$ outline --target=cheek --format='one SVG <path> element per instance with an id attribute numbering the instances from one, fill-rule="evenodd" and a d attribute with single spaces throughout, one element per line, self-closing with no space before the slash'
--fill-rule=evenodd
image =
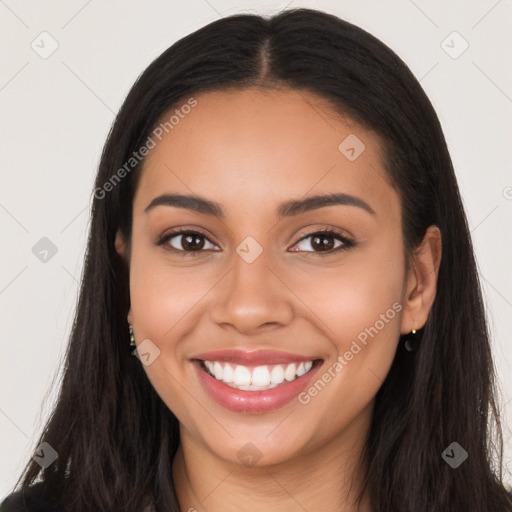
<path id="1" fill-rule="evenodd" d="M 314 286 L 304 286 L 301 292 L 321 320 L 317 322 L 330 342 L 334 356 L 301 397 L 301 403 L 315 409 L 319 415 L 328 414 L 336 425 L 347 423 L 372 400 L 383 382 L 393 361 L 400 332 L 401 304 L 401 295 L 404 276 L 404 263 L 398 239 L 398 245 L 389 244 L 378 251 L 372 250 L 340 267 L 327 274 L 316 273 Z M 331 408 L 333 403 L 343 404 L 342 407 Z M 321 395 L 320 399 L 314 398 Z"/>
<path id="2" fill-rule="evenodd" d="M 305 275 L 295 283 L 303 288 L 296 292 L 310 307 L 317 317 L 316 323 L 330 343 L 332 358 L 328 361 L 327 368 L 317 377 L 324 380 L 312 392 L 313 396 L 321 390 L 325 397 L 332 394 L 332 400 L 342 399 L 346 406 L 339 414 L 344 415 L 362 407 L 371 400 L 378 390 L 388 372 L 394 357 L 400 332 L 402 289 L 404 277 L 404 263 L 399 238 L 393 243 L 381 244 L 379 250 L 373 249 L 359 252 L 354 258 L 347 258 L 345 265 L 325 271 L 313 273 L 306 282 Z"/>
<path id="3" fill-rule="evenodd" d="M 198 304 L 208 289 L 209 280 L 199 266 L 178 267 L 166 263 L 166 259 L 152 251 L 141 250 L 133 253 L 130 272 L 130 286 L 131 304 L 135 323 L 143 336 L 159 340 L 168 339 L 174 336 L 173 331 L 181 331 L 193 312 L 194 305 Z"/>
<path id="4" fill-rule="evenodd" d="M 340 353 L 348 350 L 351 340 L 375 324 L 379 330 L 399 333 L 399 316 L 397 309 L 401 309 L 400 303 L 404 278 L 404 265 L 399 239 L 396 244 L 388 243 L 356 252 L 346 258 L 341 265 L 330 268 L 314 268 L 305 266 L 298 272 L 290 276 L 293 288 L 306 305 L 317 317 L 315 323 L 322 328 L 325 334 L 338 348 Z M 382 314 L 386 323 L 382 325 Z"/>
<path id="5" fill-rule="evenodd" d="M 161 256 L 155 255 L 155 250 L 140 249 L 133 251 L 130 270 L 130 286 L 131 304 L 134 320 L 134 333 L 138 346 L 144 339 L 149 339 L 158 347 L 159 355 L 151 363 L 143 367 L 154 389 L 166 404 L 181 421 L 191 422 L 190 411 L 183 399 L 184 383 L 190 379 L 189 369 L 183 362 L 178 341 L 194 330 L 194 306 L 199 304 L 206 291 L 204 280 L 193 267 L 177 269 L 167 264 Z"/>

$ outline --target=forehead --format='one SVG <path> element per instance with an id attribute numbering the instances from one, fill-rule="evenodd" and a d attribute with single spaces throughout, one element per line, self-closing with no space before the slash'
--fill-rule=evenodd
<path id="1" fill-rule="evenodd" d="M 258 88 L 233 91 L 216 91 L 195 95 L 196 106 L 180 110 L 180 103 L 162 117 L 163 124 L 175 113 L 172 124 L 168 124 L 159 140 L 153 137 L 156 144 L 146 157 L 135 199 L 135 210 L 143 210 L 155 195 L 170 192 L 179 192 L 206 196 L 226 206 L 226 211 L 237 209 L 263 208 L 284 200 L 322 193 L 340 192 L 362 196 L 376 204 L 375 209 L 385 210 L 394 207 L 398 199 L 390 185 L 383 167 L 383 152 L 379 137 L 347 117 L 334 111 L 327 101 L 312 94 L 288 89 L 276 91 L 263 91 Z M 186 97 L 181 105 L 188 104 Z"/>

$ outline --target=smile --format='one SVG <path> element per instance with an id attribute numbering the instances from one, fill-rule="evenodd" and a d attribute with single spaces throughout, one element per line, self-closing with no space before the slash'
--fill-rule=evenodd
<path id="1" fill-rule="evenodd" d="M 290 363 L 286 365 L 265 365 L 252 368 L 247 366 L 239 365 L 233 365 L 216 361 L 203 361 L 204 366 L 212 377 L 229 385 L 229 386 L 237 389 L 253 391 L 271 389 L 283 383 L 284 381 L 291 382 L 310 371 L 313 365 L 313 361 Z"/>
<path id="2" fill-rule="evenodd" d="M 237 413 L 261 414 L 278 409 L 289 403 L 307 387 L 313 376 L 323 363 L 321 359 L 273 351 L 245 352 L 238 350 L 225 350 L 196 355 L 191 361 L 201 384 L 209 397 L 225 408 Z"/>

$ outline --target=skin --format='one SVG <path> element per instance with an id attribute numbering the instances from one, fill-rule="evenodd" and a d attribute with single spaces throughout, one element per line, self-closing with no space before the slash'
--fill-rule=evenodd
<path id="1" fill-rule="evenodd" d="M 160 350 L 160 356 L 144 368 L 154 388 L 180 421 L 181 444 L 172 468 L 181 510 L 235 511 L 370 511 L 366 496 L 358 509 L 354 503 L 360 487 L 361 474 L 354 472 L 371 423 L 374 399 L 393 361 L 400 335 L 424 326 L 434 300 L 441 253 L 441 236 L 438 227 L 431 226 L 406 271 L 399 198 L 385 175 L 380 137 L 346 117 L 336 115 L 326 102 L 316 96 L 287 89 L 273 92 L 250 89 L 234 92 L 209 92 L 195 96 L 199 104 L 167 134 L 148 155 L 134 200 L 132 244 L 130 254 L 118 232 L 115 249 L 129 262 L 131 303 L 128 320 L 133 326 L 137 345 L 148 337 Z M 307 405 L 295 399 L 280 409 L 264 414 L 234 413 L 215 403 L 202 387 L 189 359 L 203 351 L 230 348 L 248 350 L 275 349 L 324 359 L 315 381 L 344 354 L 362 331 L 373 324 L 397 302 L 403 307 Z M 375 215 L 353 205 L 333 205 L 278 220 L 275 209 L 284 201 L 340 191 L 363 199 L 375 211 Z M 163 192 L 199 195 L 220 203 L 226 214 L 224 220 L 165 204 L 144 213 L 147 204 Z M 176 226 L 205 232 L 202 252 L 187 257 L 180 234 L 166 243 L 184 251 L 176 254 L 154 243 Z M 356 242 L 355 247 L 325 255 L 309 235 L 330 226 Z M 351 133 L 365 143 L 365 150 L 352 162 L 337 147 Z M 250 235 L 264 250 L 250 265 L 235 250 Z M 250 441 L 262 455 L 255 466 L 244 465 L 236 453 Z M 343 243 L 331 237 L 328 241 L 339 246 Z"/>

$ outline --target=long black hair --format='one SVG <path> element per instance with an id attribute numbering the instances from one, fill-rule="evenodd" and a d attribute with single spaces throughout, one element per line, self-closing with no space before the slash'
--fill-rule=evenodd
<path id="1" fill-rule="evenodd" d="M 104 148 L 92 198 L 92 218 L 78 304 L 66 357 L 59 398 L 38 442 L 47 442 L 59 453 L 56 461 L 44 470 L 31 459 L 17 484 L 23 488 L 42 480 L 46 496 L 57 499 L 67 511 L 116 510 L 139 511 L 151 504 L 158 511 L 179 511 L 172 479 L 172 461 L 179 444 L 178 420 L 156 393 L 137 358 L 130 355 L 127 316 L 129 306 L 128 269 L 113 243 L 118 228 L 130 246 L 133 198 L 143 161 L 131 161 L 164 116 L 200 92 L 258 87 L 282 87 L 313 93 L 329 101 L 335 109 L 381 135 L 387 173 L 401 200 L 403 237 L 408 254 L 420 243 L 429 225 L 437 225 L 442 232 L 442 259 L 438 275 L 437 294 L 416 352 L 399 349 L 385 381 L 378 392 L 368 441 L 364 451 L 365 469 L 363 492 L 368 492 L 373 510 L 380 512 L 512 511 L 512 502 L 501 482 L 502 439 L 495 396 L 494 372 L 481 290 L 468 226 L 446 142 L 435 110 L 411 71 L 395 53 L 371 34 L 333 15 L 310 9 L 289 9 L 270 17 L 241 14 L 220 19 L 179 40 L 148 66 L 133 85 L 114 122 Z M 468 453 L 468 459 L 455 470 L 441 458 L 441 453 L 455 441 Z"/>

